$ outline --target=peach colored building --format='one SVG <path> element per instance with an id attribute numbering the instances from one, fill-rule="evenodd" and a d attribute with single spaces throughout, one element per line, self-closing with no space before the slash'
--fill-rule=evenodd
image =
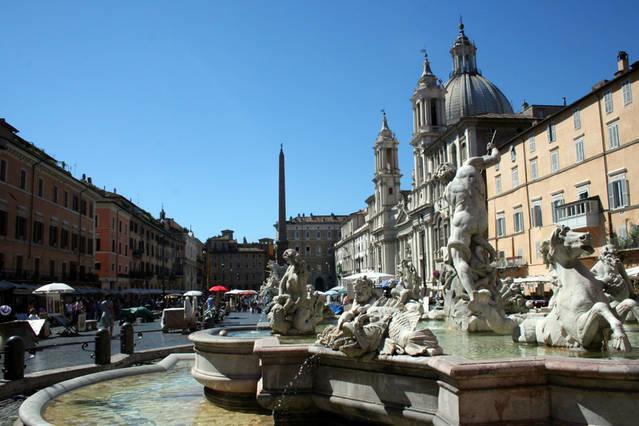
<path id="1" fill-rule="evenodd" d="M 18 135 L 18 130 L 0 118 L 0 273 L 2 278 L 17 282 L 23 281 L 36 284 L 54 281 L 62 281 L 73 284 L 84 283 L 97 285 L 97 278 L 94 273 L 94 240 L 95 232 L 94 221 L 95 203 L 99 196 L 90 179 L 85 177 L 81 180 L 74 178 L 64 165 Z"/>
<path id="2" fill-rule="evenodd" d="M 154 289 L 168 292 L 184 290 L 183 279 L 183 263 L 184 243 L 179 234 L 165 219 L 162 212 L 159 220 L 123 196 L 113 192 L 100 190 L 101 198 L 97 201 L 96 216 L 96 270 L 99 275 L 103 288 L 112 290 L 145 289 Z"/>
<path id="3" fill-rule="evenodd" d="M 639 62 L 629 65 L 627 53 L 619 52 L 617 71 L 612 79 L 597 83 L 589 93 L 501 145 L 502 162 L 486 171 L 489 218 L 494 218 L 489 224 L 489 239 L 501 257 L 500 264 L 505 275 L 520 276 L 546 274 L 546 269 L 538 252 L 542 243 L 557 225 L 563 224 L 577 230 L 589 231 L 593 236 L 596 252 L 586 262 L 594 262 L 602 246 L 610 241 L 627 250 L 624 257 L 627 264 L 637 263 L 632 249 L 639 245 L 639 162 L 634 163 L 639 156 L 639 110 L 637 106 L 639 93 Z"/>

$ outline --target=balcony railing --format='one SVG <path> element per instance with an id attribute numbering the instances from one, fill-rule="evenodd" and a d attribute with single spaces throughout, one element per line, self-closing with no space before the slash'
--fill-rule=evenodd
<path id="1" fill-rule="evenodd" d="M 497 269 L 501 269 L 518 268 L 524 266 L 524 260 L 522 256 L 513 256 L 511 257 L 501 258 L 497 260 L 496 265 Z"/>
<path id="2" fill-rule="evenodd" d="M 564 225 L 576 230 L 582 228 L 599 227 L 601 211 L 599 197 L 592 197 L 565 204 L 555 207 L 555 224 Z"/>

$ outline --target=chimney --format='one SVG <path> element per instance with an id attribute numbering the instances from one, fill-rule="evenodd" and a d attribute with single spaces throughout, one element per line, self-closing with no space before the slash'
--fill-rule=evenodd
<path id="1" fill-rule="evenodd" d="M 80 180 L 85 181 L 86 181 L 86 175 L 84 172 L 82 175 L 82 179 Z"/>
<path id="2" fill-rule="evenodd" d="M 114 187 L 113 192 L 115 194 L 117 194 L 117 188 Z"/>
<path id="3" fill-rule="evenodd" d="M 92 178 L 90 177 L 88 177 L 88 183 L 91 184 L 92 184 Z"/>
<path id="4" fill-rule="evenodd" d="M 629 67 L 629 63 L 628 56 L 627 52 L 623 51 L 619 51 L 617 57 L 617 70 L 615 74 L 615 76 L 616 76 L 628 71 Z"/>

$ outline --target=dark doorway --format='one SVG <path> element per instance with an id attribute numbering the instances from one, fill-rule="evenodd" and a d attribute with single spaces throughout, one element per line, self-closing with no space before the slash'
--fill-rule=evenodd
<path id="1" fill-rule="evenodd" d="M 324 291 L 326 290 L 325 286 L 325 282 L 323 278 L 321 277 L 317 277 L 315 281 L 315 290 Z"/>

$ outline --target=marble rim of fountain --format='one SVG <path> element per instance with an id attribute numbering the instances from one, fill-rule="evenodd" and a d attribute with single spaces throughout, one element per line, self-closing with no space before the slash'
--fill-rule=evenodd
<path id="1" fill-rule="evenodd" d="M 36 425 L 40 426 L 51 425 L 42 416 L 47 404 L 56 398 L 64 394 L 80 388 L 101 382 L 130 376 L 161 372 L 166 372 L 175 366 L 175 364 L 181 361 L 193 361 L 195 357 L 193 353 L 185 354 L 171 354 L 155 364 L 132 367 L 103 371 L 82 376 L 67 380 L 45 388 L 28 397 L 22 404 L 19 409 L 19 419 L 25 426 Z"/>
<path id="2" fill-rule="evenodd" d="M 250 410 L 259 408 L 255 398 L 258 383 L 261 373 L 258 356 L 254 352 L 254 343 L 263 339 L 272 337 L 259 335 L 242 337 L 223 335 L 219 335 L 220 331 L 224 330 L 228 332 L 259 330 L 254 324 L 250 326 L 235 326 L 214 328 L 191 333 L 188 338 L 194 345 L 195 356 L 191 374 L 203 387 L 206 398 L 217 405 L 230 409 L 245 409 Z"/>
<path id="3" fill-rule="evenodd" d="M 258 389 L 257 399 L 262 407 L 275 408 L 295 370 L 294 363 L 299 363 L 313 355 L 317 355 L 316 371 L 300 383 L 300 392 L 293 391 L 293 410 L 305 411 L 320 410 L 360 420 L 368 419 L 388 423 L 390 410 L 398 404 L 396 399 L 402 383 L 414 394 L 419 387 L 420 400 L 410 399 L 417 405 L 409 405 L 393 415 L 393 421 L 402 424 L 412 418 L 420 422 L 442 425 L 473 423 L 499 424 L 510 423 L 526 424 L 552 421 L 561 424 L 596 424 L 598 418 L 611 420 L 611 424 L 626 424 L 639 393 L 639 360 L 597 359 L 552 356 L 471 360 L 457 355 L 444 355 L 432 357 L 384 356 L 365 361 L 351 358 L 340 352 L 316 345 L 281 346 L 276 339 L 264 339 L 256 342 L 255 350 L 260 356 L 263 372 Z M 371 398 L 359 390 L 373 388 L 381 383 L 381 387 Z M 610 407 L 600 404 L 608 400 L 612 401 Z M 390 381 L 394 384 L 390 389 L 384 384 Z"/>

